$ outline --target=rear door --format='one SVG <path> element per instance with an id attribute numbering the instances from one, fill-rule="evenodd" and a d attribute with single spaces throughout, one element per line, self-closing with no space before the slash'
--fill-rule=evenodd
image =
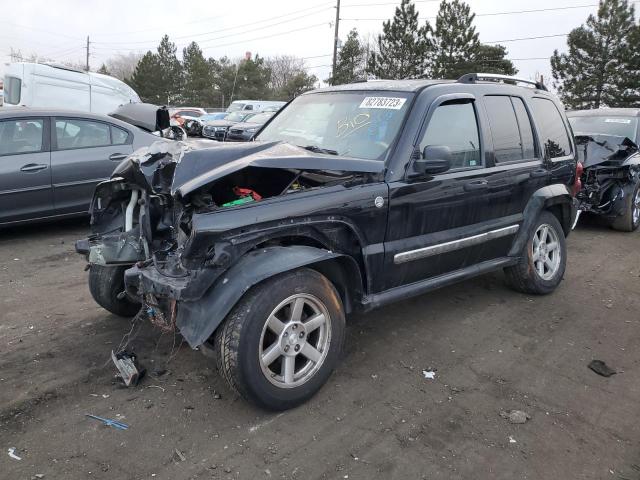
<path id="1" fill-rule="evenodd" d="M 14 118 L 0 121 L 0 223 L 5 223 L 49 216 L 54 214 L 53 208 L 49 138 L 49 118 L 26 117 L 24 118 Z"/>
<path id="2" fill-rule="evenodd" d="M 132 150 L 133 134 L 126 130 L 106 122 L 85 118 L 71 118 L 57 117 L 53 120 L 51 164 L 54 204 L 57 214 L 65 214 L 87 212 L 96 184 L 109 178 L 114 169 Z"/>

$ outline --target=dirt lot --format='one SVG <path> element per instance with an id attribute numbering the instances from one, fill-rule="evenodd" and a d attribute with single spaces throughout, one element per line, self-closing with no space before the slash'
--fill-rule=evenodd
<path id="1" fill-rule="evenodd" d="M 89 296 L 83 260 L 73 253 L 73 242 L 88 229 L 84 221 L 0 231 L 0 478 L 88 479 L 290 478 L 295 479 L 640 479 L 640 234 L 622 234 L 594 224 L 581 225 L 569 239 L 570 258 L 565 280 L 555 294 L 535 299 L 504 288 L 502 273 L 492 274 L 362 316 L 350 318 L 344 362 L 320 393 L 305 406 L 282 414 L 264 413 L 232 395 L 218 376 L 211 360 L 169 336 L 144 328 L 131 342 L 151 374 L 136 389 L 118 387 L 108 355 L 129 330 L 129 324 L 99 308 Z M 603 359 L 620 373 L 609 378 L 600 377 L 586 367 L 592 358 Z M 499 415 L 500 410 L 521 409 L 532 416 L 526 424 L 513 425 Z M 86 412 L 120 420 L 131 426 L 126 432 L 111 428 L 85 417 Z M 437 368 L 435 380 L 424 379 L 422 369 Z M 21 461 L 10 458 L 7 449 L 14 446 Z"/>

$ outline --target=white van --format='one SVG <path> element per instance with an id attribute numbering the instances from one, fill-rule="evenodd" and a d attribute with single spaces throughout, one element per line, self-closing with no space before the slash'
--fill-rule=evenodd
<path id="1" fill-rule="evenodd" d="M 287 103 L 283 101 L 272 101 L 250 100 L 237 100 L 232 102 L 229 106 L 226 111 L 230 113 L 237 111 L 250 111 L 261 112 L 266 110 L 271 111 L 276 111 Z"/>
<path id="2" fill-rule="evenodd" d="M 86 72 L 58 65 L 42 64 L 18 62 L 8 65 L 5 70 L 4 85 L 4 107 L 61 108 L 103 114 L 107 114 L 113 111 L 120 105 L 140 102 L 140 98 L 135 91 L 123 82 L 113 77 L 91 72 Z"/>

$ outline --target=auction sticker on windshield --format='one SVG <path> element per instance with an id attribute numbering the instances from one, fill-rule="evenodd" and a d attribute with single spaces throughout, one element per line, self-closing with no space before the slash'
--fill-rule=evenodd
<path id="1" fill-rule="evenodd" d="M 405 102 L 406 102 L 406 98 L 392 97 L 365 97 L 358 108 L 379 109 L 392 109 L 397 110 L 401 109 Z"/>

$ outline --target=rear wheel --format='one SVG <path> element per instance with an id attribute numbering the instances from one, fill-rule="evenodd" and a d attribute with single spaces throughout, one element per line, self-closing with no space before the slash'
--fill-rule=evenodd
<path id="1" fill-rule="evenodd" d="M 251 289 L 228 316 L 215 335 L 214 344 L 219 370 L 231 387 L 246 399 L 264 408 L 275 410 L 284 410 L 299 405 L 315 394 L 328 379 L 339 359 L 344 339 L 345 321 L 341 299 L 332 284 L 323 276 L 314 270 L 300 269 L 273 278 Z"/>
<path id="2" fill-rule="evenodd" d="M 127 296 L 121 299 L 117 298 L 124 290 L 124 271 L 131 267 L 127 266 L 118 266 L 108 267 L 94 264 L 90 266 L 89 279 L 89 287 L 91 295 L 98 304 L 113 314 L 124 317 L 132 317 L 137 314 L 141 307 L 139 303 L 132 302 Z"/>
<path id="3" fill-rule="evenodd" d="M 524 293 L 539 294 L 548 294 L 555 290 L 562 279 L 566 268 L 566 244 L 564 232 L 557 218 L 550 211 L 543 211 L 531 231 L 530 236 L 525 246 L 518 264 L 505 268 L 507 283 L 516 290 Z"/>
<path id="4" fill-rule="evenodd" d="M 616 230 L 628 232 L 636 231 L 640 225 L 640 181 L 637 181 L 635 187 L 631 190 L 631 194 L 628 200 L 624 213 L 616 218 L 611 223 L 611 227 Z"/>

